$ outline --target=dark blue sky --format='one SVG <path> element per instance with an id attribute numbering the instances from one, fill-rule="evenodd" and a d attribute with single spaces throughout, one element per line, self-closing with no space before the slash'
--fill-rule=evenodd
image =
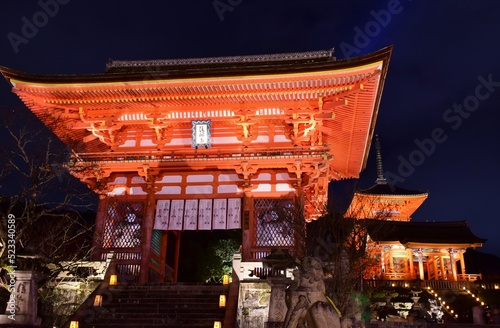
<path id="1" fill-rule="evenodd" d="M 368 53 L 389 45 L 395 45 L 381 104 L 376 130 L 382 141 L 384 168 L 401 187 L 430 191 L 429 198 L 414 216 L 414 220 L 467 220 L 474 233 L 489 240 L 482 251 L 500 254 L 498 201 L 500 197 L 498 154 L 500 135 L 500 4 L 497 0 L 469 1 L 366 1 L 228 0 L 166 1 L 27 0 L 3 4 L 0 14 L 0 65 L 28 72 L 59 74 L 101 73 L 109 59 L 150 59 L 219 56 L 334 49 L 339 59 Z M 0 104 L 3 114 L 13 106 L 19 107 L 20 101 L 12 95 L 8 83 L 0 81 Z M 357 186 L 367 188 L 376 180 L 374 154 Z M 14 114 L 21 119 L 31 116 L 30 111 L 17 108 Z"/>

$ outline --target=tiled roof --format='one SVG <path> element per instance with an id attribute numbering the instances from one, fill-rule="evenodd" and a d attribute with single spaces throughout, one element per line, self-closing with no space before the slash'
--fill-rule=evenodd
<path id="1" fill-rule="evenodd" d="M 365 190 L 357 191 L 358 194 L 369 195 L 424 195 L 428 193 L 421 191 L 410 190 L 400 187 L 388 184 L 375 184 L 375 185 Z"/>
<path id="2" fill-rule="evenodd" d="M 333 53 L 333 49 L 330 50 L 273 54 L 234 56 L 195 58 L 173 59 L 149 60 L 112 60 L 106 67 L 106 72 L 139 71 L 146 68 L 154 68 L 163 70 L 187 67 L 196 67 L 230 66 L 232 67 L 237 66 L 261 65 L 292 62 L 305 61 L 309 62 L 330 61 L 334 61 Z"/>
<path id="3" fill-rule="evenodd" d="M 431 222 L 408 222 L 396 221 L 374 220 L 366 220 L 365 222 L 370 238 L 375 241 L 380 243 L 387 242 L 399 242 L 403 245 L 411 243 L 432 244 L 462 244 L 466 245 L 477 244 L 483 244 L 486 240 L 473 234 L 465 221 Z"/>

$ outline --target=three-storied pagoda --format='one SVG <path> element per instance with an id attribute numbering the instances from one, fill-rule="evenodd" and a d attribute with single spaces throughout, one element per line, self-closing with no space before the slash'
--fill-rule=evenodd
<path id="1" fill-rule="evenodd" d="M 376 146 L 377 178 L 375 184 L 371 187 L 365 190 L 356 191 L 345 216 L 360 219 L 383 219 L 395 221 L 410 221 L 412 215 L 422 204 L 428 196 L 427 192 L 407 190 L 401 187 L 389 184 L 384 175 L 381 152 L 380 143 L 377 135 L 376 140 Z"/>
<path id="2" fill-rule="evenodd" d="M 467 248 L 481 247 L 486 240 L 473 235 L 465 221 L 441 222 L 411 222 L 411 216 L 428 197 L 428 193 L 420 191 L 412 191 L 398 186 L 390 185 L 384 175 L 380 143 L 377 135 L 376 142 L 377 177 L 375 185 L 365 190 L 355 192 L 349 207 L 345 214 L 346 217 L 364 220 L 370 243 L 369 251 L 371 256 L 378 260 L 377 266 L 368 268 L 365 272 L 365 279 L 378 278 L 388 280 L 413 280 L 417 278 L 424 280 L 475 280 L 480 276 L 476 274 L 471 275 L 466 273 L 464 254 Z"/>
<path id="3" fill-rule="evenodd" d="M 71 173 L 100 195 L 94 241 L 96 258 L 100 259 L 113 250 L 118 261 L 117 272 L 145 281 L 177 280 L 181 231 L 194 230 L 242 229 L 242 261 L 254 261 L 268 255 L 273 247 L 293 250 L 296 238 L 294 226 L 277 218 L 276 208 L 291 208 L 297 195 L 304 197 L 304 217 L 307 222 L 319 218 L 327 200 L 328 184 L 332 179 L 357 178 L 366 163 L 392 48 L 388 48 L 353 59 L 336 61 L 331 51 L 209 58 L 141 61 L 111 61 L 102 75 L 35 75 L 1 67 L 1 72 L 12 85 L 13 90 L 37 117 L 75 152 L 69 167 Z"/>

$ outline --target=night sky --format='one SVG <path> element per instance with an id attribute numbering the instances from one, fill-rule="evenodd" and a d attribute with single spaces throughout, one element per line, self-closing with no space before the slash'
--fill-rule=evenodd
<path id="1" fill-rule="evenodd" d="M 500 129 L 500 6 L 499 0 L 465 1 L 370 1 L 224 0 L 168 1 L 24 0 L 3 4 L 0 13 L 0 65 L 30 73 L 71 74 L 101 73 L 109 59 L 130 60 L 242 55 L 334 49 L 338 59 L 366 54 L 389 45 L 394 46 L 375 131 L 380 137 L 385 170 L 388 179 L 403 188 L 429 191 L 429 198 L 413 216 L 414 221 L 443 221 L 466 220 L 475 234 L 489 240 L 481 250 L 500 255 L 500 218 L 498 213 L 500 172 L 498 168 Z M 12 115 L 23 121 L 32 115 L 10 91 L 7 81 L 0 81 L 0 108 L 3 115 Z M 373 146 L 367 168 L 356 185 L 361 189 L 370 187 L 376 179 Z"/>

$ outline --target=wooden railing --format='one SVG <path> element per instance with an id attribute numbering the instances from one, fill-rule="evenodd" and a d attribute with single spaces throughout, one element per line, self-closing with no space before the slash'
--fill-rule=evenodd
<path id="1" fill-rule="evenodd" d="M 115 269 L 118 276 L 118 280 L 124 282 L 138 282 L 139 280 L 141 259 L 142 254 L 138 251 L 134 249 L 125 249 L 123 250 L 115 250 L 114 253 Z M 100 255 L 103 259 L 107 257 L 108 252 L 104 252 Z"/>
<path id="2" fill-rule="evenodd" d="M 482 276 L 478 274 L 476 275 L 470 275 L 470 279 L 463 279 L 458 281 L 446 280 L 428 280 L 418 281 L 414 279 L 388 280 L 364 280 L 363 284 L 364 288 L 374 288 L 387 286 L 388 287 L 401 287 L 410 288 L 414 287 L 438 290 L 449 289 L 471 289 L 479 287 L 486 289 L 500 289 L 500 282 L 491 282 L 485 283 L 481 282 L 481 286 L 477 286 L 476 278 L 477 280 Z M 469 275 L 465 275 L 461 278 L 468 278 Z"/>
<path id="3" fill-rule="evenodd" d="M 245 261 L 248 261 L 259 262 L 271 254 L 272 249 L 279 249 L 288 252 L 288 254 L 293 255 L 295 251 L 295 247 L 293 246 L 280 246 L 278 247 L 254 247 L 250 249 L 250 254 L 251 258 L 249 259 L 245 259 Z"/>
<path id="4" fill-rule="evenodd" d="M 260 261 L 269 255 L 270 255 L 271 251 L 270 249 L 266 250 L 252 250 L 251 253 L 251 257 L 252 261 Z"/>
<path id="5" fill-rule="evenodd" d="M 286 158 L 305 157 L 320 157 L 325 155 L 325 149 L 313 150 L 309 148 L 277 148 L 258 147 L 249 149 L 241 148 L 212 148 L 195 150 L 191 149 L 187 150 L 183 149 L 167 152 L 118 152 L 102 154 L 92 153 L 81 153 L 70 162 L 68 166 L 81 162 L 93 163 L 104 162 L 170 162 L 192 160 L 229 159 L 274 158 L 282 159 Z"/>
<path id="6" fill-rule="evenodd" d="M 459 281 L 475 281 L 479 279 L 480 281 L 482 278 L 482 274 L 457 274 L 457 277 Z"/>
<path id="7" fill-rule="evenodd" d="M 382 280 L 415 280 L 417 277 L 417 275 L 408 273 L 400 272 L 402 273 L 385 273 L 381 276 Z M 457 281 L 475 281 L 482 278 L 482 274 L 457 274 Z M 448 274 L 442 279 L 432 279 L 428 281 L 438 281 L 442 280 L 447 281 L 454 281 L 454 278 L 452 274 Z"/>
<path id="8" fill-rule="evenodd" d="M 250 274 L 258 278 L 263 279 L 270 277 L 285 277 L 286 275 L 286 270 L 284 269 L 278 269 L 270 267 L 256 267 L 252 270 L 254 271 Z"/>
<path id="9" fill-rule="evenodd" d="M 384 273 L 382 276 L 383 280 L 412 280 L 416 279 L 416 276 L 408 273 Z"/>

